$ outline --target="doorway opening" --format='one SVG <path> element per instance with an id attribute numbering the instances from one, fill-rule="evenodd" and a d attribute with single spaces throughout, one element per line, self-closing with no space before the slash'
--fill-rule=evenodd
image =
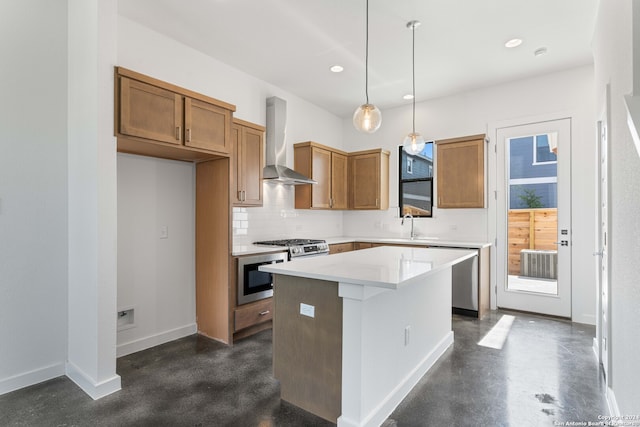
<path id="1" fill-rule="evenodd" d="M 557 252 L 555 244 L 557 240 L 557 132 L 549 133 L 507 138 L 506 143 L 508 166 L 508 209 L 507 220 L 508 268 L 507 289 L 517 291 L 557 295 Z"/>
<path id="2" fill-rule="evenodd" d="M 563 118 L 539 122 L 517 125 L 496 129 L 497 155 L 497 189 L 504 189 L 497 192 L 497 266 L 498 270 L 496 299 L 497 307 L 570 318 L 571 314 L 571 181 L 571 119 Z"/>

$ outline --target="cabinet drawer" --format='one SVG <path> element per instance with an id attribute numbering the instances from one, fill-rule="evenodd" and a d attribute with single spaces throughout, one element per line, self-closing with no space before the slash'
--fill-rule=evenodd
<path id="1" fill-rule="evenodd" d="M 268 298 L 257 302 L 244 305 L 237 308 L 234 313 L 234 332 L 272 319 L 273 315 L 272 302 L 272 298 Z"/>

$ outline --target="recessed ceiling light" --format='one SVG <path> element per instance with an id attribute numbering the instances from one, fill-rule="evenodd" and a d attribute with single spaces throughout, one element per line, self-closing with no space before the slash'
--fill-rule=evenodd
<path id="1" fill-rule="evenodd" d="M 403 99 L 408 100 L 409 100 L 413 99 L 413 95 L 411 94 L 407 94 L 403 96 Z"/>
<path id="2" fill-rule="evenodd" d="M 518 46 L 522 44 L 523 40 L 518 38 L 514 38 L 509 40 L 505 43 L 505 47 L 509 48 L 513 48 Z"/>
<path id="3" fill-rule="evenodd" d="M 343 71 L 345 69 L 342 66 L 338 65 L 334 65 L 330 67 L 330 70 L 335 73 L 339 73 Z"/>
<path id="4" fill-rule="evenodd" d="M 539 56 L 545 55 L 547 52 L 547 48 L 545 47 L 540 47 L 534 51 L 534 56 L 538 57 Z"/>

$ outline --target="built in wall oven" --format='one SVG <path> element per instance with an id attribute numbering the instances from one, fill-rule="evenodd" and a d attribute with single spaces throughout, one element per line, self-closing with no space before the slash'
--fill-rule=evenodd
<path id="1" fill-rule="evenodd" d="M 237 283 L 237 304 L 240 305 L 270 297 L 273 295 L 273 278 L 271 273 L 259 271 L 258 268 L 262 265 L 286 262 L 288 261 L 288 252 L 279 252 L 277 253 L 261 254 L 239 257 L 238 260 Z"/>

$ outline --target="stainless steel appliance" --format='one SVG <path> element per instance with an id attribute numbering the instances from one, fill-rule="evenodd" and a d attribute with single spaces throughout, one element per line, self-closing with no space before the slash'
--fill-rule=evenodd
<path id="1" fill-rule="evenodd" d="M 273 295 L 273 278 L 271 273 L 262 272 L 257 269 L 262 265 L 277 263 L 287 262 L 289 257 L 287 252 L 281 252 L 277 253 L 262 254 L 240 257 L 238 259 L 237 284 L 237 303 L 240 305 L 270 297 Z"/>
<path id="2" fill-rule="evenodd" d="M 284 239 L 280 240 L 277 240 L 254 242 L 255 245 L 268 246 L 287 247 L 290 260 L 306 257 L 328 255 L 329 251 L 329 247 L 325 240 L 301 239 Z"/>

